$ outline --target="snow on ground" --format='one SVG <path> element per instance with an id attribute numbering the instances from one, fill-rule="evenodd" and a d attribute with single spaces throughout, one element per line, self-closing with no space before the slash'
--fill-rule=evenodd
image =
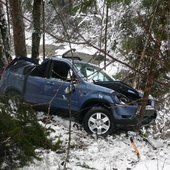
<path id="1" fill-rule="evenodd" d="M 97 138 L 93 136 L 88 135 L 84 130 L 73 126 L 73 121 L 71 134 L 72 138 L 71 143 L 71 148 L 69 162 L 66 163 L 67 169 L 76 170 L 85 170 L 89 169 L 100 170 L 125 170 L 129 169 L 136 170 L 170 170 L 170 144 L 168 140 L 163 140 L 158 138 L 157 140 L 153 139 L 150 135 L 151 142 L 158 148 L 155 151 L 152 146 L 147 143 L 135 132 L 130 131 L 127 133 L 122 132 L 118 134 L 115 134 L 106 138 Z M 48 151 L 42 150 L 36 151 L 41 154 L 42 159 L 41 161 L 33 160 L 35 161 L 28 166 L 21 169 L 26 170 L 61 170 L 64 168 L 63 166 L 66 156 L 66 152 L 68 140 L 68 134 L 69 120 L 65 119 L 58 116 L 53 116 L 51 123 L 45 124 L 40 121 L 41 124 L 47 128 L 51 128 L 55 130 L 52 132 L 50 137 L 57 140 L 59 136 L 62 142 L 62 147 L 59 151 L 55 152 Z M 137 156 L 132 147 L 129 137 L 133 136 L 136 145 L 140 153 L 140 159 L 138 160 Z M 44 113 L 39 113 L 37 118 L 41 119 L 44 117 Z"/>

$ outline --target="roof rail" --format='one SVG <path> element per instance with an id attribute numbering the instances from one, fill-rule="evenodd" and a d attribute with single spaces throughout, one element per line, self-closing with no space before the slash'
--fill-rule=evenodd
<path id="1" fill-rule="evenodd" d="M 69 49 L 69 50 L 65 52 L 62 56 L 64 58 L 66 54 L 68 54 L 70 52 L 75 52 L 77 50 L 75 49 Z"/>
<path id="2" fill-rule="evenodd" d="M 80 57 L 76 56 L 63 56 L 63 58 L 75 60 L 77 60 L 81 61 L 82 59 Z"/>
<path id="3" fill-rule="evenodd" d="M 81 58 L 77 56 L 67 55 L 69 52 L 75 52 L 77 50 L 75 49 L 71 49 L 67 51 L 62 55 L 62 58 L 73 59 L 73 60 L 77 60 L 81 61 Z"/>

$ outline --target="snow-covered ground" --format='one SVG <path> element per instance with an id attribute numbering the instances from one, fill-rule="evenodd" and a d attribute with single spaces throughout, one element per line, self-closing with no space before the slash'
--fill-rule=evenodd
<path id="1" fill-rule="evenodd" d="M 164 140 L 159 138 L 153 140 L 152 130 L 149 136 L 149 138 L 157 149 L 155 149 L 140 137 L 137 132 L 130 131 L 126 133 L 124 132 L 118 133 L 113 135 L 106 138 L 98 138 L 98 140 L 96 136 L 91 136 L 86 133 L 83 129 L 73 126 L 74 122 L 72 122 L 71 141 L 71 147 L 69 160 L 66 164 L 67 169 L 76 170 L 85 170 L 89 169 L 100 170 L 125 170 L 129 169 L 136 170 L 170 170 L 170 144 L 169 139 Z M 59 151 L 55 152 L 43 150 L 39 150 L 37 151 L 43 159 L 40 161 L 34 160 L 34 162 L 27 166 L 21 169 L 26 170 L 60 170 L 64 169 L 64 164 L 66 157 L 66 151 L 68 142 L 69 122 L 67 119 L 62 118 L 58 116 L 53 116 L 51 123 L 44 124 L 41 120 L 45 117 L 43 113 L 39 113 L 38 118 L 43 126 L 54 129 L 50 136 L 57 141 L 59 137 L 62 142 L 62 147 Z M 140 158 L 139 160 L 132 146 L 130 141 L 130 137 L 133 137 L 140 154 Z"/>

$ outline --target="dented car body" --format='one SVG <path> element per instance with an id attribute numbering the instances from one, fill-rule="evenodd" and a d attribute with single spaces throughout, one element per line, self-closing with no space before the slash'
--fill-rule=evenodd
<path id="1" fill-rule="evenodd" d="M 29 102 L 38 109 L 45 110 L 49 110 L 56 114 L 59 113 L 67 113 L 71 109 L 72 114 L 78 121 L 82 123 L 85 130 L 89 133 L 95 133 L 104 136 L 113 133 L 116 127 L 121 126 L 126 127 L 138 124 L 139 122 L 139 117 L 138 112 L 140 108 L 140 102 L 141 96 L 136 90 L 120 81 L 115 81 L 98 67 L 94 65 L 83 62 L 83 61 L 61 58 L 54 56 L 43 61 L 40 65 L 27 58 L 16 58 L 7 67 L 3 73 L 0 83 L 0 90 L 1 94 L 16 95 L 20 96 L 25 102 Z M 148 104 L 144 116 L 143 123 L 148 123 L 156 118 L 156 112 L 154 100 L 148 100 Z"/>

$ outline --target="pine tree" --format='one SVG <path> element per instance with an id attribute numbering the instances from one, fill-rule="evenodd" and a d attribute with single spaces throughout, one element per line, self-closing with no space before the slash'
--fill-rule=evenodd
<path id="1" fill-rule="evenodd" d="M 135 16 L 133 10 L 129 9 L 129 15 L 125 14 L 124 18 L 124 22 L 122 22 L 122 28 L 128 31 L 124 34 L 123 47 L 124 51 L 130 64 L 137 68 L 141 74 L 135 74 L 136 80 L 138 79 L 138 87 L 144 90 L 144 95 L 143 99 L 144 103 L 143 103 L 141 111 L 141 115 L 143 114 L 147 101 L 149 94 L 154 94 L 154 96 L 159 97 L 163 96 L 166 92 L 170 90 L 169 83 L 162 89 L 163 81 L 165 85 L 167 81 L 166 76 L 169 71 L 170 57 L 168 54 L 168 49 L 167 45 L 168 39 L 167 32 L 168 20 L 167 20 L 169 13 L 170 2 L 167 0 L 160 1 L 158 0 L 151 1 L 147 0 L 142 0 L 140 7 L 137 11 Z"/>
<path id="2" fill-rule="evenodd" d="M 0 169 L 16 169 L 25 165 L 26 165 L 35 158 L 36 159 L 40 160 L 40 159 L 36 152 L 36 149 L 41 149 L 39 148 L 54 150 L 54 151 L 60 148 L 60 146 L 61 142 L 59 138 L 58 142 L 53 144 L 51 139 L 48 138 L 48 136 L 49 132 L 39 124 L 36 116 L 36 112 L 32 109 L 31 105 L 20 102 L 16 102 L 15 98 L 10 99 L 6 97 L 1 96 L 0 101 L 0 130 L 1 128 L 0 135 Z"/>

